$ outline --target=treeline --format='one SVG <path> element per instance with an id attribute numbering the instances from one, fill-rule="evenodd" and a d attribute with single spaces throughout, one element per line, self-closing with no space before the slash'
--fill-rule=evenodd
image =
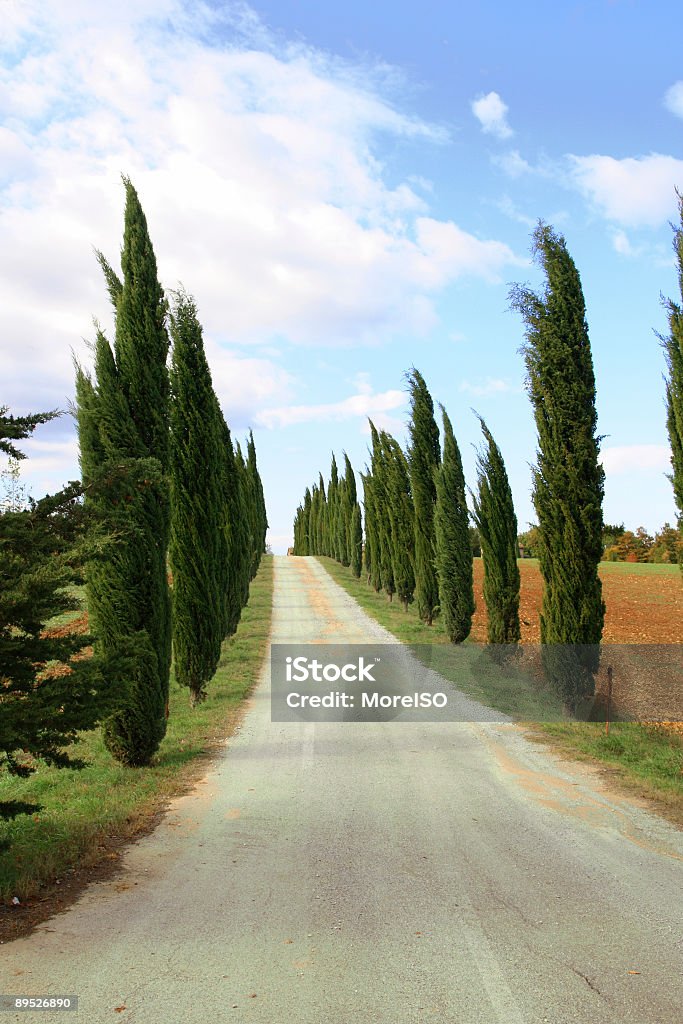
<path id="1" fill-rule="evenodd" d="M 511 292 L 512 307 L 522 314 L 527 335 L 523 350 L 527 371 L 527 385 L 538 433 L 537 461 L 533 471 L 533 500 L 538 518 L 538 555 L 545 584 L 540 626 L 549 675 L 572 714 L 594 689 L 595 649 L 602 635 L 604 608 L 597 569 L 602 553 L 604 472 L 599 461 L 594 373 L 580 277 L 564 241 L 551 227 L 540 222 L 534 234 L 534 253 L 547 281 L 542 294 L 518 285 Z M 484 565 L 484 597 L 488 614 L 488 641 L 492 644 L 516 644 L 520 640 L 517 523 L 502 453 L 485 422 L 480 418 L 485 444 L 478 454 L 476 491 L 471 493 L 472 509 L 469 513 L 460 450 L 447 411 L 441 406 L 442 434 L 435 421 L 433 401 L 422 376 L 414 367 L 407 376 L 411 405 L 408 448 L 404 453 L 394 438 L 371 423 L 371 459 L 363 477 L 365 520 L 363 563 L 368 583 L 391 600 L 396 593 L 405 607 L 414 600 L 421 620 L 430 626 L 439 614 L 450 641 L 460 643 L 469 637 L 474 609 L 472 552 L 478 541 Z M 306 498 L 295 523 L 295 553 L 321 553 L 300 544 L 307 505 Z"/>
<path id="2" fill-rule="evenodd" d="M 624 524 L 604 524 L 602 534 L 602 561 L 620 561 L 636 563 L 667 564 L 680 564 L 683 559 L 683 542 L 681 531 L 667 522 L 652 537 L 642 525 L 634 531 L 625 529 Z M 518 535 L 520 557 L 534 558 L 538 556 L 540 538 L 537 526 L 531 526 L 530 529 Z"/>
<path id="3" fill-rule="evenodd" d="M 407 376 L 411 399 L 410 444 L 405 453 L 393 435 L 369 422 L 371 438 L 370 463 L 362 474 L 365 530 L 364 537 L 352 466 L 345 455 L 345 477 L 339 478 L 334 454 L 327 488 L 322 476 L 306 493 L 294 519 L 294 555 L 325 554 L 350 567 L 357 578 L 364 572 L 367 583 L 392 601 L 395 595 L 405 608 L 415 600 L 421 620 L 431 625 L 439 614 L 453 643 L 463 642 L 470 633 L 474 607 L 471 536 L 460 450 L 446 410 L 442 407 L 443 445 L 435 418 L 433 401 L 423 377 L 414 367 Z M 486 447 L 479 455 L 479 477 L 473 512 L 485 556 L 485 597 L 489 613 L 489 639 L 492 644 L 519 641 L 519 576 L 516 559 L 516 522 L 510 488 L 500 451 L 482 419 Z"/>
<path id="4" fill-rule="evenodd" d="M 81 730 L 102 722 L 106 746 L 121 764 L 148 765 L 166 732 L 171 660 L 177 681 L 188 688 L 192 705 L 202 700 L 218 664 L 222 641 L 236 630 L 265 546 L 267 516 L 253 437 L 250 433 L 245 451 L 233 440 L 214 391 L 195 302 L 183 289 L 167 297 L 158 281 L 156 261 L 143 210 L 131 181 L 124 178 L 126 201 L 120 276 L 101 253 L 97 254 L 115 314 L 114 343 L 97 326 L 92 373 L 76 366 L 76 405 L 82 481 L 24 508 L 11 507 L 0 514 L 0 570 L 4 581 L 0 601 L 0 672 L 3 682 L 0 730 L 0 763 L 16 774 L 28 774 L 32 755 L 58 765 L 78 765 L 64 750 Z M 43 628 L 48 619 L 78 606 L 70 588 L 85 581 L 90 634 L 54 637 Z M 0 408 L 0 450 L 15 460 L 24 456 L 14 445 L 57 412 L 15 418 Z M 0 817 L 20 813 L 15 806 L 0 806 Z"/>
<path id="5" fill-rule="evenodd" d="M 354 576 L 359 577 L 361 572 L 362 530 L 361 511 L 358 501 L 355 475 L 348 456 L 344 454 L 344 476 L 340 478 L 335 457 L 333 453 L 329 483 L 326 490 L 322 474 L 319 474 L 318 482 L 306 489 L 303 502 L 297 509 L 294 522 L 294 553 L 301 555 L 326 555 L 352 569 Z"/>

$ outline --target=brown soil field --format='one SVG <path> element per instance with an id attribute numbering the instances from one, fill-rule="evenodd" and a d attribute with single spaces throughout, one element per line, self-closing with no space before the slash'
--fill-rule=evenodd
<path id="1" fill-rule="evenodd" d="M 599 569 L 606 609 L 603 644 L 620 645 L 660 645 L 683 644 L 683 586 L 680 574 L 644 573 L 637 565 L 632 572 L 625 563 L 615 568 Z M 670 650 L 652 650 L 649 656 L 630 657 L 627 649 L 612 646 L 607 657 L 613 669 L 613 699 L 616 712 L 645 721 L 674 721 L 673 731 L 683 732 L 683 695 L 679 668 L 682 659 L 672 658 Z M 521 638 L 523 645 L 540 643 L 539 619 L 543 593 L 543 581 L 536 561 L 520 562 L 520 600 Z M 483 564 L 481 559 L 474 559 L 475 596 L 477 608 L 473 621 L 472 639 L 485 643 L 487 619 L 483 596 Z M 606 669 L 597 678 L 597 693 L 604 695 L 607 689 Z"/>
<path id="2" fill-rule="evenodd" d="M 617 571 L 612 569 L 600 570 L 606 612 L 603 642 L 615 644 L 660 644 L 683 643 L 683 584 L 679 573 L 650 575 L 635 571 L 630 572 L 626 564 Z M 521 560 L 520 565 L 521 589 L 520 599 L 521 643 L 540 643 L 539 619 L 543 592 L 543 581 L 536 562 Z M 477 609 L 473 621 L 472 638 L 485 643 L 487 619 L 482 590 L 483 582 L 483 563 L 480 558 L 474 560 L 474 584 Z"/>

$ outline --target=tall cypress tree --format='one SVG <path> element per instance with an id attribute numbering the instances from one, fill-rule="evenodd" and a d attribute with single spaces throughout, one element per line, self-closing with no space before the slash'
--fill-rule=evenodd
<path id="1" fill-rule="evenodd" d="M 533 500 L 539 522 L 539 557 L 545 585 L 541 617 L 541 640 L 544 645 L 565 645 L 563 650 L 545 652 L 549 672 L 563 695 L 567 709 L 573 713 L 594 690 L 594 675 L 598 662 L 597 648 L 602 634 L 605 608 L 597 569 L 602 555 L 602 505 L 605 475 L 599 460 L 599 438 L 596 433 L 595 380 L 580 277 L 562 236 L 540 221 L 534 233 L 534 255 L 544 272 L 547 284 L 542 295 L 520 285 L 511 291 L 512 306 L 521 313 L 526 325 L 526 344 L 523 349 L 528 375 L 527 384 L 538 432 L 538 456 L 534 474 Z"/>
<path id="2" fill-rule="evenodd" d="M 672 452 L 671 462 L 672 468 L 671 480 L 678 512 L 678 520 L 679 532 L 683 530 L 683 307 L 670 299 L 665 301 L 669 325 L 669 336 L 661 339 L 665 351 L 668 373 L 666 384 L 667 426 Z M 674 231 L 674 250 L 676 254 L 680 294 L 683 301 L 683 195 L 677 192 L 680 220 L 680 224 Z M 679 563 L 683 572 L 683 558 L 679 558 Z"/>
<path id="3" fill-rule="evenodd" d="M 479 532 L 484 570 L 483 594 L 488 616 L 487 635 L 489 644 L 504 644 L 517 643 L 520 638 L 519 604 L 520 596 L 520 577 L 517 559 L 517 523 L 510 486 L 501 452 L 482 417 L 478 416 L 487 446 L 485 451 L 478 453 L 478 494 L 473 496 L 473 516 Z"/>
<path id="4" fill-rule="evenodd" d="M 247 446 L 247 467 L 251 490 L 253 497 L 253 537 L 252 558 L 250 574 L 251 580 L 255 576 L 260 564 L 261 558 L 265 550 L 266 533 L 268 528 L 267 515 L 263 487 L 257 464 L 255 444 L 252 431 L 250 431 Z"/>
<path id="5" fill-rule="evenodd" d="M 362 525 L 360 504 L 356 502 L 353 508 L 351 524 L 351 567 L 354 577 L 359 578 L 361 574 L 362 564 Z"/>
<path id="6" fill-rule="evenodd" d="M 171 373 L 172 394 L 170 463 L 172 516 L 171 521 L 170 559 L 173 576 L 173 643 L 175 675 L 180 684 L 189 687 L 192 706 L 206 698 L 205 687 L 216 671 L 224 632 L 224 620 L 221 567 L 227 555 L 224 530 L 226 513 L 221 477 L 220 412 L 204 350 L 202 331 L 193 299 L 182 291 L 176 294 L 170 325 L 173 342 Z"/>
<path id="7" fill-rule="evenodd" d="M 371 469 L 363 476 L 364 492 L 365 529 L 365 560 L 368 582 L 377 593 L 381 590 L 380 560 L 380 548 L 378 532 L 378 519 L 375 495 L 375 482 Z"/>
<path id="8" fill-rule="evenodd" d="M 441 613 L 447 634 L 453 643 L 459 643 L 466 639 L 471 630 L 472 617 L 475 609 L 473 585 L 473 569 L 464 478 L 460 453 L 449 418 L 443 406 L 441 406 L 444 431 L 443 460 L 435 474 L 436 490 L 435 524 L 436 542 L 436 563 Z"/>
<path id="9" fill-rule="evenodd" d="M 345 538 L 345 551 L 347 560 L 346 564 L 350 565 L 352 561 L 353 533 L 353 526 L 352 521 L 354 508 L 357 503 L 357 490 L 354 472 L 348 455 L 344 452 L 345 471 L 342 501 L 343 515 L 343 527 Z"/>
<path id="10" fill-rule="evenodd" d="M 252 531 L 253 516 L 252 511 L 252 503 L 253 499 L 246 465 L 240 444 L 237 442 L 235 452 L 235 464 L 237 472 L 237 500 L 239 509 L 236 520 L 231 522 L 237 535 L 233 548 L 234 569 L 237 575 L 241 609 L 247 604 L 248 598 L 254 539 Z"/>
<path id="11" fill-rule="evenodd" d="M 380 585 L 391 602 L 396 591 L 393 569 L 391 523 L 389 511 L 388 469 L 387 462 L 380 435 L 372 421 L 369 421 L 372 441 L 372 464 L 374 508 L 375 516 L 376 546 Z"/>
<path id="12" fill-rule="evenodd" d="M 387 480 L 386 485 L 391 544 L 391 554 L 394 583 L 398 597 L 406 610 L 413 599 L 415 587 L 414 564 L 414 548 L 415 536 L 414 513 L 407 460 L 397 441 L 390 435 L 383 431 L 380 436 L 387 469 Z"/>
<path id="13" fill-rule="evenodd" d="M 422 376 L 414 367 L 407 376 L 411 399 L 412 413 L 410 424 L 410 445 L 408 455 L 411 485 L 415 512 L 415 570 L 416 586 L 415 591 L 420 619 L 431 626 L 439 601 L 439 594 L 434 562 L 435 558 L 435 538 L 434 515 L 436 496 L 434 474 L 440 463 L 440 449 L 438 428 L 435 421 L 433 402 Z"/>
<path id="14" fill-rule="evenodd" d="M 119 708 L 104 724 L 105 744 L 118 760 L 131 765 L 148 764 L 165 733 L 171 656 L 171 607 L 166 568 L 170 523 L 168 471 L 168 412 L 169 385 L 166 364 L 169 342 L 165 324 L 167 306 L 157 276 L 156 262 L 143 211 L 131 182 L 124 177 L 126 197 L 124 236 L 121 260 L 122 282 L 100 256 L 115 313 L 116 327 L 114 350 L 99 329 L 95 347 L 95 381 L 77 367 L 77 410 L 83 483 L 99 483 L 116 467 L 130 467 L 131 484 L 121 492 L 91 498 L 115 524 L 119 540 L 107 562 L 95 562 L 89 571 L 88 605 L 102 654 L 113 654 L 135 637 L 138 657 Z"/>

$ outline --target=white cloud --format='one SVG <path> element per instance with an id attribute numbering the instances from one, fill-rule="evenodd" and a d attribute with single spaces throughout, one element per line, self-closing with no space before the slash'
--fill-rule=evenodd
<path id="1" fill-rule="evenodd" d="M 532 173 L 535 171 L 525 158 L 523 158 L 517 150 L 511 150 L 506 153 L 493 155 L 492 160 L 494 164 L 498 166 L 511 178 L 518 178 L 523 174 Z"/>
<path id="2" fill-rule="evenodd" d="M 631 227 L 657 227 L 676 215 L 675 186 L 683 187 L 683 161 L 668 155 L 654 153 L 647 156 L 618 159 L 606 155 L 569 156 L 571 181 L 610 220 Z"/>
<path id="3" fill-rule="evenodd" d="M 667 91 L 664 98 L 664 104 L 667 109 L 677 117 L 683 118 L 683 80 L 679 80 L 670 87 Z"/>
<path id="4" fill-rule="evenodd" d="M 607 475 L 615 476 L 640 471 L 651 471 L 666 472 L 671 470 L 671 452 L 667 445 L 645 444 L 638 445 L 606 447 L 601 453 L 600 459 Z"/>
<path id="5" fill-rule="evenodd" d="M 111 328 L 111 312 L 92 248 L 100 248 L 115 264 L 123 233 L 121 171 L 130 174 L 145 209 L 163 283 L 172 289 L 181 280 L 197 300 L 206 338 L 231 353 L 238 344 L 282 347 L 285 342 L 320 346 L 374 344 L 406 331 L 422 336 L 436 324 L 435 294 L 463 274 L 496 280 L 515 254 L 500 241 L 481 241 L 455 225 L 430 218 L 423 179 L 390 181 L 379 155 L 379 134 L 439 144 L 445 132 L 397 109 L 392 70 L 380 65 L 352 65 L 302 45 L 276 42 L 246 5 L 183 4 L 182 0 L 126 0 L 113 10 L 79 0 L 1 3 L 12 31 L 2 38 L 10 58 L 0 69 L 0 300 L 4 321 L 1 345 L 7 400 L 34 408 L 62 404 L 73 391 L 72 346 L 84 357 L 83 335 L 92 336 L 92 315 Z M 287 381 L 273 360 L 261 380 L 257 363 L 242 365 L 254 403 L 271 403 Z"/>
<path id="6" fill-rule="evenodd" d="M 508 108 L 497 92 L 493 91 L 472 101 L 471 107 L 474 115 L 479 121 L 485 133 L 492 134 L 501 139 L 509 138 L 513 132 L 507 121 Z"/>
<path id="7" fill-rule="evenodd" d="M 460 391 L 470 393 L 477 396 L 486 396 L 494 394 L 505 393 L 511 391 L 512 389 L 509 383 L 501 379 L 487 377 L 482 383 L 473 383 L 468 380 L 464 380 L 461 384 Z"/>
<path id="8" fill-rule="evenodd" d="M 493 240 L 481 240 L 463 230 L 451 221 L 445 222 L 426 217 L 419 217 L 416 221 L 416 234 L 419 250 L 415 263 L 415 275 L 427 287 L 439 287 L 452 279 L 470 274 L 492 282 L 500 282 L 502 269 L 507 266 L 527 266 L 527 260 L 517 257 L 506 244 Z"/>
<path id="9" fill-rule="evenodd" d="M 379 426 L 381 416 L 392 410 L 402 407 L 408 401 L 405 391 L 392 390 L 374 394 L 368 391 L 365 382 L 361 381 L 358 393 L 338 402 L 325 404 L 288 406 L 265 409 L 257 416 L 257 423 L 270 429 L 304 423 L 317 422 L 341 421 L 359 418 L 370 418 Z"/>

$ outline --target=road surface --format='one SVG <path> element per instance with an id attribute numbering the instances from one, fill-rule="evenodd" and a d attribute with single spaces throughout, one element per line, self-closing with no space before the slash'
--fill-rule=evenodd
<path id="1" fill-rule="evenodd" d="M 175 801 L 158 829 L 129 848 L 118 877 L 92 886 L 69 911 L 52 918 L 30 936 L 0 948 L 1 992 L 79 995 L 79 1012 L 64 1019 L 85 1022 L 287 1024 L 542 1024 L 676 1024 L 683 1019 L 683 833 L 603 787 L 594 770 L 563 762 L 527 741 L 514 726 L 488 723 L 271 723 L 266 671 L 239 731 L 205 780 L 189 795 Z M 313 559 L 276 557 L 273 642 L 332 642 L 389 640 Z M 1 1019 L 23 1021 L 63 1019 L 53 1014 L 9 1011 Z"/>

